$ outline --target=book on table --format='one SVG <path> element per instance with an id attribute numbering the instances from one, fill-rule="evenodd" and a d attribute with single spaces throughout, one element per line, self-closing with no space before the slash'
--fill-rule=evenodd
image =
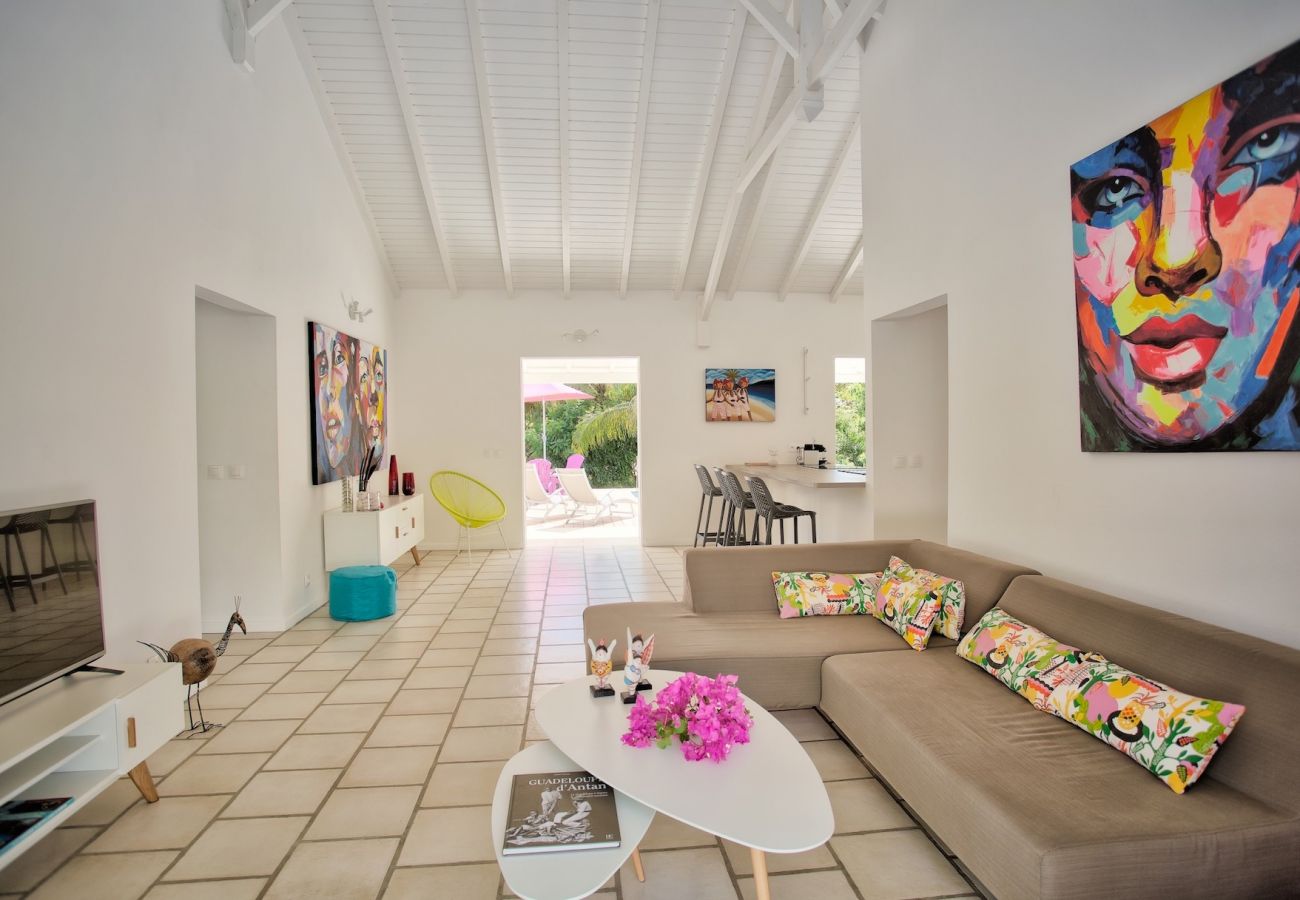
<path id="1" fill-rule="evenodd" d="M 6 848 L 23 837 L 47 818 L 53 815 L 73 800 L 73 797 L 54 797 L 10 801 L 0 806 L 0 849 Z"/>
<path id="2" fill-rule="evenodd" d="M 563 772 L 518 774 L 513 777 L 510 801 L 502 851 L 503 855 L 511 855 L 615 847 L 621 844 L 614 790 L 608 785 L 586 771 Z"/>

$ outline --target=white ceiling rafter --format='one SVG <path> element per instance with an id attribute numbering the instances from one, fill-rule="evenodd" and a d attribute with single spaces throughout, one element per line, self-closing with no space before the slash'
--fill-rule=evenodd
<path id="1" fill-rule="evenodd" d="M 784 14 L 766 0 L 739 0 L 773 38 L 781 49 L 795 60 L 800 56 L 800 39 L 798 33 L 789 21 L 788 13 Z"/>
<path id="2" fill-rule="evenodd" d="M 697 180 L 697 184 L 684 246 L 673 288 L 675 298 L 682 292 L 693 251 L 706 193 L 711 179 L 713 162 L 726 113 L 748 17 L 744 8 L 736 8 L 719 85 L 719 91 L 714 106 L 714 112 Z"/>
<path id="3" fill-rule="evenodd" d="M 496 149 L 480 17 L 477 0 L 466 0 L 466 8 L 484 148 L 503 273 L 508 296 L 514 296 L 514 286 L 502 195 L 501 180 Z"/>
<path id="4" fill-rule="evenodd" d="M 449 292 L 455 297 L 459 291 L 444 229 L 428 169 L 428 163 L 412 103 L 412 95 L 400 56 L 388 0 L 372 0 L 387 58 L 389 71 L 398 96 L 407 139 L 412 154 Z"/>
<path id="5" fill-rule="evenodd" d="M 864 253 L 864 239 L 860 237 L 850 257 L 836 281 L 829 296 L 830 302 L 835 303 L 863 261 Z"/>
<path id="6" fill-rule="evenodd" d="M 254 49 L 257 36 L 290 6 L 291 0 L 256 0 L 246 7 L 245 0 L 225 0 L 225 9 L 231 37 L 230 48 L 233 61 L 243 66 L 250 72 L 254 71 Z"/>
<path id="7" fill-rule="evenodd" d="M 570 210 L 571 200 L 569 132 L 569 62 L 568 58 L 569 36 L 569 0 L 557 0 L 558 97 L 559 149 L 562 264 L 563 295 L 569 298 L 571 291 L 571 268 L 572 258 Z"/>
<path id="8" fill-rule="evenodd" d="M 760 183 L 748 226 L 735 265 L 731 271 L 726 294 L 727 300 L 734 299 L 738 281 L 746 266 L 752 249 L 763 223 L 763 217 L 774 187 L 777 182 L 784 153 L 784 148 L 778 148 L 771 157 L 765 170 L 756 180 Z"/>
<path id="9" fill-rule="evenodd" d="M 661 0 L 648 0 L 642 58 L 642 64 L 637 116 L 635 128 L 630 182 L 624 236 L 619 295 L 626 298 L 628 289 L 636 214 L 640 190 L 641 173 L 653 78 Z"/>
<path id="10" fill-rule="evenodd" d="M 860 116 L 855 116 L 849 134 L 819 195 L 812 214 L 805 229 L 798 249 L 778 292 L 778 299 L 785 300 L 788 295 L 811 248 L 816 231 L 842 178 L 855 158 L 854 151 L 859 146 L 860 124 Z"/>
<path id="11" fill-rule="evenodd" d="M 831 32 L 826 35 L 819 50 L 807 64 L 807 76 L 809 83 L 818 83 L 825 79 L 838 64 L 843 55 L 877 14 L 884 0 L 854 0 L 843 12 Z"/>
<path id="12" fill-rule="evenodd" d="M 305 72 L 325 128 L 351 191 L 364 219 L 387 278 L 389 286 L 394 294 L 398 293 L 400 285 L 361 184 L 354 164 L 343 141 L 338 123 L 322 83 L 319 71 L 293 9 L 289 8 L 283 14 L 289 36 Z"/>

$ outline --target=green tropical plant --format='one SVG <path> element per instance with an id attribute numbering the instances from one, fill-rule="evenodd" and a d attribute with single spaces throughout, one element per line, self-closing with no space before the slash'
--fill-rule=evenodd
<path id="1" fill-rule="evenodd" d="M 865 424 L 866 405 L 865 400 L 865 383 L 842 382 L 835 386 L 836 459 L 839 465 L 862 467 L 866 465 Z"/>
<path id="2" fill-rule="evenodd" d="M 628 488 L 637 486 L 636 469 L 638 447 L 634 422 L 629 436 L 608 436 L 601 442 L 592 442 L 590 451 L 579 448 L 574 439 L 579 424 L 588 414 L 627 404 L 635 411 L 636 384 L 575 384 L 572 386 L 593 395 L 592 399 L 552 402 L 547 404 L 548 436 L 546 457 L 557 467 L 563 467 L 570 453 L 581 452 L 587 457 L 584 465 L 593 486 L 600 488 Z M 541 403 L 525 403 L 525 459 L 541 457 Z"/>
<path id="3" fill-rule="evenodd" d="M 626 400 L 605 408 L 590 410 L 578 421 L 572 433 L 571 444 L 576 452 L 586 454 L 595 449 L 617 441 L 637 438 L 637 414 L 635 400 Z"/>

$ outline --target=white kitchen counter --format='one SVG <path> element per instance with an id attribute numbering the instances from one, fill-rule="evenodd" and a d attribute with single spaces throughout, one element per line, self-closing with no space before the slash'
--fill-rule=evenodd
<path id="1" fill-rule="evenodd" d="M 834 542 L 868 540 L 873 537 L 873 525 L 868 497 L 866 476 L 832 469 L 817 469 L 795 465 L 755 465 L 733 464 L 725 467 L 743 480 L 747 477 L 759 477 L 767 484 L 776 501 L 815 511 L 817 515 L 818 542 Z M 800 539 L 805 542 L 810 540 L 808 525 L 805 518 L 800 524 Z M 787 541 L 793 542 L 792 523 L 787 522 L 785 528 Z M 779 544 L 780 525 L 774 525 L 773 540 Z M 752 510 L 746 517 L 752 523 Z"/>

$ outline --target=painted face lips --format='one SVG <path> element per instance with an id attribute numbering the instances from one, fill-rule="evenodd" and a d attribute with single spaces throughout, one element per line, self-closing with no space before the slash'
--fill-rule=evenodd
<path id="1" fill-rule="evenodd" d="M 1204 372 L 1227 332 L 1226 328 L 1214 326 L 1195 315 L 1186 315 L 1172 322 L 1154 316 L 1123 338 L 1128 344 L 1135 371 L 1139 378 L 1162 388 L 1179 390 L 1193 385 L 1203 378 Z"/>

